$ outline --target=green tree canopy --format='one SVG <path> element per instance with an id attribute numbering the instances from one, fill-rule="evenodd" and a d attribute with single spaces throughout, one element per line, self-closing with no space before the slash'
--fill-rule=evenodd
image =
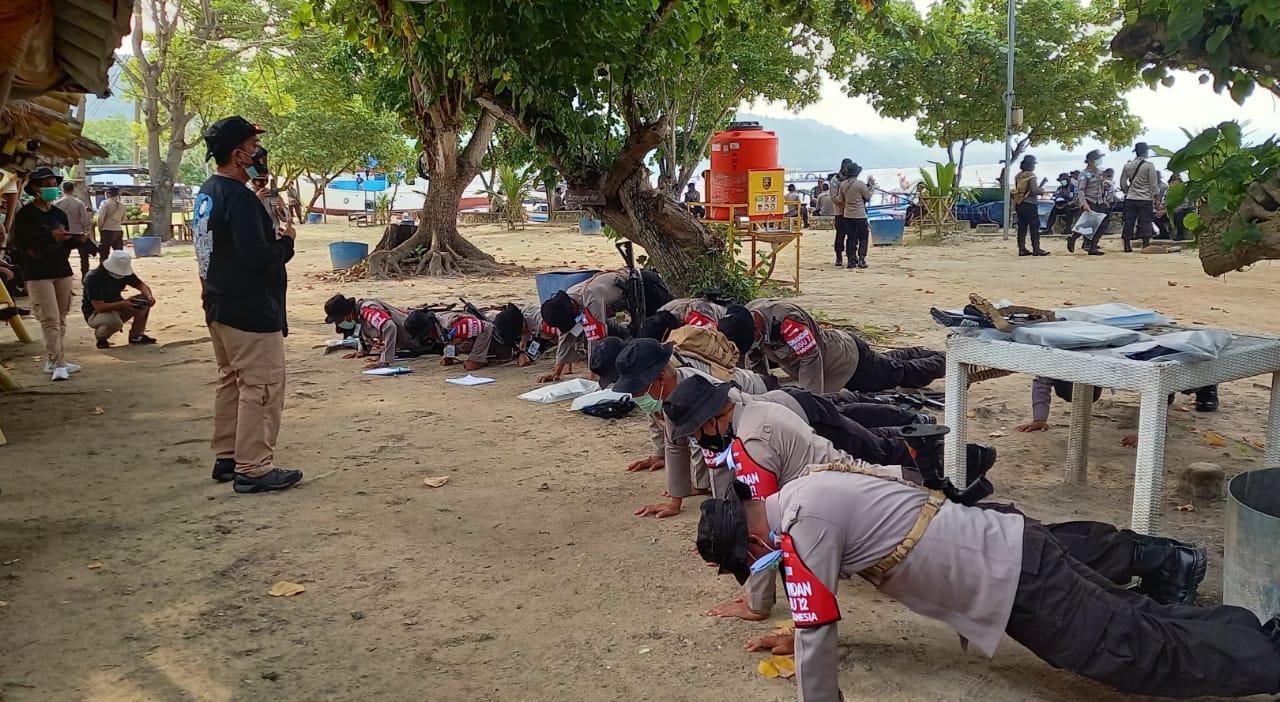
<path id="1" fill-rule="evenodd" d="M 949 161 L 963 167 L 965 148 L 975 142 L 1002 142 L 1005 138 L 1004 95 L 1006 87 L 1007 5 L 1003 0 L 941 0 L 922 15 L 909 0 L 891 0 L 879 9 L 879 30 L 838 35 L 831 70 L 852 95 L 866 96 L 881 116 L 917 120 L 919 141 L 947 149 Z M 1015 103 L 1024 109 L 1024 130 L 1015 146 L 1015 157 L 1033 145 L 1055 142 L 1071 148 L 1090 136 L 1117 146 L 1133 141 L 1141 126 L 1128 107 L 1125 93 L 1137 80 L 1113 78 L 1112 61 L 1106 51 L 1113 8 L 1104 2 L 1085 4 L 1055 0 L 1024 0 L 1017 5 L 1017 31 L 1015 41 Z"/>
<path id="2" fill-rule="evenodd" d="M 124 117 L 119 115 L 110 117 L 86 120 L 82 132 L 84 136 L 101 144 L 108 152 L 108 156 L 89 161 L 94 164 L 120 164 L 133 163 L 136 142 L 132 123 Z"/>

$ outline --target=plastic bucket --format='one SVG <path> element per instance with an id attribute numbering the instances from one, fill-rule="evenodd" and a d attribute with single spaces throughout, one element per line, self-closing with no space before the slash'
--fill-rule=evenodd
<path id="1" fill-rule="evenodd" d="M 582 217 L 579 221 L 579 229 L 581 234 L 586 235 L 598 235 L 602 233 L 602 221 L 600 220 L 588 217 Z"/>
<path id="2" fill-rule="evenodd" d="M 141 236 L 132 238 L 132 241 L 135 257 L 158 257 L 162 255 L 161 238 L 152 236 Z"/>
<path id="3" fill-rule="evenodd" d="M 589 270 L 591 271 L 558 271 L 542 273 L 535 276 L 535 282 L 540 302 L 545 302 L 561 290 L 565 290 L 596 275 L 599 271 Z"/>
<path id="4" fill-rule="evenodd" d="M 876 246 L 883 246 L 900 244 L 903 238 L 905 226 L 903 219 L 883 218 L 869 218 L 870 237 L 872 244 Z"/>
<path id="5" fill-rule="evenodd" d="M 350 268 L 368 256 L 369 252 L 368 243 L 339 241 L 330 243 L 329 248 L 332 266 L 333 270 L 342 270 Z"/>
<path id="6" fill-rule="evenodd" d="M 322 223 L 323 219 L 323 215 L 320 213 L 313 212 L 307 214 L 307 224 L 317 224 Z"/>
<path id="7" fill-rule="evenodd" d="M 1280 468 L 1274 467 L 1239 474 L 1228 482 L 1223 567 L 1224 582 L 1223 603 L 1249 609 L 1263 622 L 1280 613 L 1280 496 Z"/>

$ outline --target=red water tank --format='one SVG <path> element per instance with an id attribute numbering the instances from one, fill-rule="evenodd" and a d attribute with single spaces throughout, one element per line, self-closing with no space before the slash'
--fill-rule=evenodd
<path id="1" fill-rule="evenodd" d="M 708 203 L 748 205 L 748 172 L 752 170 L 778 168 L 778 138 L 774 131 L 765 131 L 758 122 L 735 122 L 730 124 L 727 130 L 714 135 L 711 142 L 710 173 L 706 196 Z M 709 219 L 727 221 L 731 216 L 731 209 L 726 207 L 711 207 L 709 214 Z M 745 216 L 745 209 L 738 209 L 737 216 Z"/>

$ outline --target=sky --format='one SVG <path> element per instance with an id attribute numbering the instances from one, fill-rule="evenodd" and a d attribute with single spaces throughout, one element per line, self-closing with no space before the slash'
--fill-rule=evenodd
<path id="1" fill-rule="evenodd" d="M 1172 88 L 1160 87 L 1154 90 L 1142 87 L 1128 93 L 1130 108 L 1142 121 L 1146 129 L 1161 132 L 1175 131 L 1184 127 L 1195 130 L 1230 119 L 1247 120 L 1254 131 L 1264 135 L 1280 132 L 1280 102 L 1267 91 L 1260 89 L 1241 106 L 1227 96 L 1214 93 L 1211 86 L 1199 84 L 1195 76 L 1189 73 L 1179 72 Z M 890 135 L 914 135 L 915 122 L 881 118 L 865 99 L 850 97 L 834 82 L 827 80 L 823 84 L 820 101 L 796 113 L 790 113 L 783 104 L 772 105 L 764 102 L 743 104 L 742 111 L 773 118 L 799 117 L 811 119 L 852 133 Z"/>

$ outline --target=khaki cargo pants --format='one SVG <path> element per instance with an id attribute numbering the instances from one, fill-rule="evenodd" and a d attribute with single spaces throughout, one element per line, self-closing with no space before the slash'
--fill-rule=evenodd
<path id="1" fill-rule="evenodd" d="M 263 476 L 274 468 L 273 455 L 279 432 L 284 403 L 285 383 L 284 337 L 280 332 L 268 333 L 247 332 L 214 322 L 209 327 L 218 368 L 218 379 L 215 400 L 212 448 L 217 458 L 235 458 L 237 473 L 253 477 Z"/>

